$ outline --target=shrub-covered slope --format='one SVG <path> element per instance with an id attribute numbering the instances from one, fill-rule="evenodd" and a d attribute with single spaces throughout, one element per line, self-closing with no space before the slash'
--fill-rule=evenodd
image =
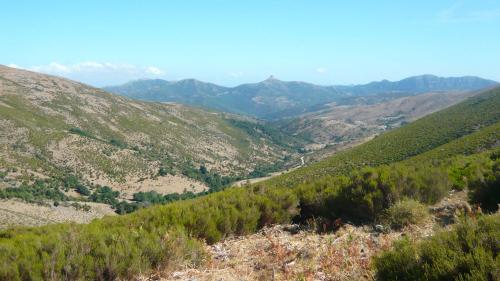
<path id="1" fill-rule="evenodd" d="M 487 147 L 498 144 L 498 123 L 500 119 L 500 86 L 486 91 L 451 107 L 429 115 L 398 129 L 385 133 L 366 143 L 333 156 L 322 161 L 270 180 L 268 184 L 280 186 L 292 186 L 301 182 L 314 179 L 319 176 L 331 174 L 341 174 L 366 166 L 373 166 L 401 161 L 410 157 L 421 154 L 434 148 L 478 131 L 483 128 L 494 125 L 487 130 L 480 133 L 475 141 L 480 142 L 482 146 Z M 470 152 L 466 147 L 460 148 L 457 142 L 454 153 L 458 153 L 463 148 L 463 153 Z M 468 143 L 461 142 L 463 146 Z"/>
<path id="2" fill-rule="evenodd" d="M 326 226 L 339 217 L 361 222 L 371 222 L 379 220 L 386 210 L 406 197 L 425 203 L 433 203 L 444 197 L 453 186 L 461 188 L 462 180 L 467 177 L 466 187 L 477 188 L 474 184 L 497 167 L 500 160 L 497 150 L 471 156 L 457 156 L 437 162 L 428 160 L 418 164 L 395 164 L 373 168 L 365 168 L 348 176 L 326 176 L 312 183 L 300 185 L 295 188 L 268 188 L 261 186 L 229 189 L 203 197 L 140 210 L 132 214 L 96 220 L 88 225 L 61 224 L 35 228 L 23 228 L 0 231 L 0 280 L 80 279 L 91 280 L 113 280 L 117 278 L 127 279 L 156 268 L 174 268 L 186 263 L 195 265 L 203 261 L 203 248 L 198 239 L 213 243 L 227 236 L 251 233 L 265 225 L 295 221 L 303 222 L 311 218 L 322 220 Z"/>

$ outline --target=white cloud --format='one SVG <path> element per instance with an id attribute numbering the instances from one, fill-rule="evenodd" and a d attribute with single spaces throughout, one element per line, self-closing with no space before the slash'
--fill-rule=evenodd
<path id="1" fill-rule="evenodd" d="M 51 62 L 51 63 L 47 65 L 43 65 L 35 66 L 28 67 L 28 69 L 39 72 L 58 74 L 70 73 L 73 72 L 72 67 L 63 65 L 59 63 L 55 62 Z"/>
<path id="2" fill-rule="evenodd" d="M 162 70 L 158 68 L 153 66 L 150 66 L 146 68 L 146 72 L 154 75 L 163 75 L 165 72 Z"/>
<path id="3" fill-rule="evenodd" d="M 326 73 L 327 71 L 328 73 L 328 69 L 323 67 L 319 67 L 315 69 L 316 72 L 322 74 Z"/>
<path id="4" fill-rule="evenodd" d="M 74 64 L 63 64 L 55 61 L 45 65 L 37 65 L 26 67 L 19 66 L 15 64 L 10 64 L 9 66 L 17 68 L 30 70 L 43 73 L 61 76 L 93 85 L 100 86 L 122 83 L 126 82 L 130 80 L 148 78 L 156 78 L 165 75 L 166 72 L 158 67 L 154 66 L 141 66 L 129 64 L 89 61 L 86 61 Z"/>
<path id="5" fill-rule="evenodd" d="M 239 71 L 235 72 L 231 72 L 230 71 L 229 76 L 236 78 L 242 77 L 243 75 L 243 73 Z"/>

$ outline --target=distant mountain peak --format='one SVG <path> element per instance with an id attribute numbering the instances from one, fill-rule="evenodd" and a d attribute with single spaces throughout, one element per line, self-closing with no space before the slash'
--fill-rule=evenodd
<path id="1" fill-rule="evenodd" d="M 263 81 L 278 81 L 278 80 L 274 75 L 270 75 L 266 80 Z"/>

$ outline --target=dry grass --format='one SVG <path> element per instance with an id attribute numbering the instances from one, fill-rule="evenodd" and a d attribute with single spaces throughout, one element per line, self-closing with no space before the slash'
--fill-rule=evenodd
<path id="1" fill-rule="evenodd" d="M 370 264 L 371 257 L 383 250 L 389 249 L 393 242 L 405 236 L 415 239 L 430 235 L 433 230 L 432 224 L 421 227 L 412 226 L 397 232 L 381 233 L 374 232 L 371 227 L 358 227 L 347 224 L 334 233 L 320 234 L 309 231 L 302 230 L 295 234 L 291 230 L 296 226 L 276 226 L 264 229 L 259 233 L 244 237 L 229 239 L 206 248 L 212 257 L 203 268 L 188 268 L 173 272 L 159 272 L 152 276 L 142 280 L 223 280 L 227 281 L 246 280 L 373 280 L 373 274 Z"/>
<path id="2" fill-rule="evenodd" d="M 406 226 L 398 230 L 391 230 L 386 228 L 381 232 L 375 231 L 373 226 L 355 226 L 348 224 L 342 225 L 337 231 L 330 233 L 319 233 L 294 225 L 283 226 L 279 225 L 263 229 L 258 233 L 247 236 L 230 238 L 211 246 L 206 246 L 210 257 L 201 268 L 183 268 L 176 271 L 166 270 L 161 270 L 149 276 L 142 276 L 139 280 L 173 280 L 224 281 L 283 280 L 351 281 L 356 280 L 374 280 L 374 272 L 371 263 L 372 257 L 392 247 L 394 242 L 404 237 L 413 241 L 419 240 L 430 236 L 443 226 L 450 227 L 452 225 L 442 225 L 443 219 L 456 213 L 459 208 L 467 202 L 467 193 L 462 192 L 451 192 L 445 199 L 433 206 L 429 207 L 432 219 L 426 220 L 423 224 Z"/>
<path id="3" fill-rule="evenodd" d="M 90 211 L 78 210 L 71 206 L 65 206 L 63 203 L 71 203 L 69 202 L 63 202 L 58 206 L 32 204 L 17 200 L 11 199 L 9 200 L 0 200 L 0 229 L 16 226 L 38 226 L 47 224 L 65 222 L 88 223 L 96 218 L 100 218 L 106 215 L 116 215 L 109 205 L 91 202 L 81 203 L 91 207 Z"/>

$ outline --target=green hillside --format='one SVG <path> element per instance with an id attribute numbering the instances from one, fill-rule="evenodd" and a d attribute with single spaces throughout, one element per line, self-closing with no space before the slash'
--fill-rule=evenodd
<path id="1" fill-rule="evenodd" d="M 313 179 L 323 175 L 336 174 L 343 174 L 355 169 L 367 166 L 373 166 L 400 161 L 425 152 L 459 138 L 471 134 L 500 121 L 500 88 L 497 87 L 470 98 L 465 101 L 441 111 L 429 115 L 398 129 L 385 133 L 366 143 L 349 150 L 341 152 L 329 158 L 322 161 L 270 180 L 265 183 L 277 186 L 293 186 L 299 183 Z M 485 131 L 480 133 L 476 141 L 482 142 L 481 146 L 488 147 L 498 143 L 498 124 Z M 458 143 L 453 153 L 458 152 L 462 149 Z M 462 153 L 471 152 L 464 147 Z M 462 142 L 462 146 L 469 144 Z"/>

